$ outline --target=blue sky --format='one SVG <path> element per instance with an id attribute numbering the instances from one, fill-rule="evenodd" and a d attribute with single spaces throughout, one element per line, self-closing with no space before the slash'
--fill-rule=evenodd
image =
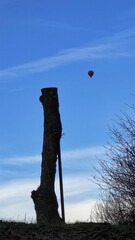
<path id="1" fill-rule="evenodd" d="M 0 109 L 1 113 L 0 136 L 0 213 L 2 218 L 24 219 L 26 214 L 27 219 L 35 219 L 34 205 L 30 197 L 30 192 L 38 187 L 40 178 L 40 170 L 43 134 L 43 110 L 38 98 L 41 94 L 41 88 L 48 87 L 58 87 L 60 111 L 64 134 L 61 140 L 66 216 L 66 221 L 88 220 L 92 204 L 98 199 L 98 187 L 88 180 L 93 171 L 91 164 L 96 164 L 96 156 L 100 157 L 104 152 L 103 146 L 108 142 L 107 126 L 112 124 L 116 114 L 120 114 L 120 110 L 132 111 L 125 105 L 133 103 L 135 83 L 134 71 L 135 51 L 135 0 L 115 0 L 111 1 L 105 0 L 39 0 L 0 0 Z M 94 76 L 90 79 L 87 73 L 89 69 L 94 69 Z M 56 176 L 56 191 L 59 200 L 58 176 Z"/>

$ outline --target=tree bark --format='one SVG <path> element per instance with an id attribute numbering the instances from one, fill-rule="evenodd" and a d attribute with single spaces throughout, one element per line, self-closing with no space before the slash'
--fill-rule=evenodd
<path id="1" fill-rule="evenodd" d="M 62 131 L 62 127 L 60 118 L 59 109 L 59 105 L 57 92 L 57 88 L 45 88 L 41 90 L 42 92 L 42 96 L 41 94 L 40 100 L 43 106 L 44 116 L 44 125 L 43 146 L 42 157 L 41 174 L 40 185 L 36 191 L 32 191 L 32 192 L 31 196 L 34 202 L 35 206 L 36 215 L 37 219 L 37 223 L 42 224 L 47 224 L 58 223 L 62 222 L 62 220 L 59 215 L 58 210 L 58 205 L 57 198 L 55 192 L 55 182 L 56 164 L 61 135 Z"/>

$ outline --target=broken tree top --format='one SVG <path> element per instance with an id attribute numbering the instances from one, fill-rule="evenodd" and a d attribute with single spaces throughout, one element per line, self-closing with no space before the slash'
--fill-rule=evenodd
<path id="1" fill-rule="evenodd" d="M 42 88 L 41 91 L 43 95 L 47 93 L 48 92 L 52 92 L 52 94 L 57 94 L 57 88 L 55 87 L 50 87 L 48 88 Z"/>
<path id="2" fill-rule="evenodd" d="M 49 94 L 53 95 L 57 94 L 57 88 L 55 87 L 50 87 L 48 88 L 43 88 L 41 89 L 42 95 L 45 95 L 49 93 Z"/>
<path id="3" fill-rule="evenodd" d="M 41 90 L 42 94 L 39 99 L 42 103 L 45 101 L 50 99 L 50 98 L 57 102 L 58 105 L 58 99 L 57 88 L 55 87 L 50 87 L 48 88 L 42 88 Z"/>

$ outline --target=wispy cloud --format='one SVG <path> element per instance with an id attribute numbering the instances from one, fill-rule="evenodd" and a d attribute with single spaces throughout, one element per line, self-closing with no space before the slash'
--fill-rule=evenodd
<path id="1" fill-rule="evenodd" d="M 66 214 L 66 221 L 69 222 L 82 221 L 86 221 L 84 222 L 90 221 L 90 217 L 91 211 L 94 206 L 94 205 L 97 201 L 97 199 L 93 199 L 91 200 L 87 200 L 83 201 L 73 204 L 74 203 L 68 204 L 65 206 Z"/>
<path id="2" fill-rule="evenodd" d="M 64 151 L 62 151 L 61 156 L 62 154 L 62 159 L 63 161 L 76 160 L 89 158 L 94 157 L 101 155 L 105 153 L 105 148 L 102 146 L 89 146 L 91 147 L 76 149 Z M 30 164 L 36 164 L 40 162 L 41 162 L 41 155 L 32 155 L 30 156 L 22 156 L 6 158 L 1 158 L 1 163 L 13 165 Z"/>
<path id="3" fill-rule="evenodd" d="M 57 53 L 56 55 L 44 58 L 31 62 L 8 68 L 2 69 L 0 71 L 0 79 L 4 79 L 26 75 L 36 73 L 44 72 L 60 66 L 72 63 L 76 61 L 80 61 L 94 59 L 111 58 L 109 57 L 131 56 L 135 55 L 135 54 L 134 50 L 130 51 L 127 49 L 127 45 L 128 41 L 134 40 L 135 36 L 135 29 L 133 26 L 133 28 L 125 30 L 115 34 L 112 36 L 108 36 L 104 38 L 98 40 L 98 43 L 94 43 L 89 46 L 85 47 L 75 48 L 65 49 Z"/>
<path id="4" fill-rule="evenodd" d="M 1 70 L 0 71 L 0 79 L 12 77 L 17 77 L 30 74 L 44 72 L 57 67 L 77 61 L 91 59 L 96 59 L 103 58 L 109 56 L 109 52 L 113 52 L 114 46 L 113 46 L 109 44 L 101 44 L 101 45 L 90 47 L 79 48 L 67 49 L 60 52 L 54 56 L 49 57 L 45 58 L 39 60 L 24 64 L 13 67 L 8 68 Z"/>
<path id="5" fill-rule="evenodd" d="M 67 151 L 63 151 L 62 154 L 63 161 L 65 159 L 69 160 L 70 159 L 77 159 L 91 157 L 101 155 L 105 153 L 105 148 L 102 146 L 91 146 L 93 147 L 89 147 L 80 149 L 76 149 Z"/>
<path id="6" fill-rule="evenodd" d="M 2 193 L 0 196 L 0 203 L 3 199 L 7 201 L 8 201 L 8 198 L 10 202 L 16 195 L 18 198 L 24 194 L 24 191 L 26 195 L 30 193 L 29 192 L 34 186 L 35 184 L 36 186 L 37 182 L 36 180 L 26 179 L 24 180 L 20 180 L 18 181 L 14 180 L 7 183 L 4 183 L 4 184 L 0 186 L 0 189 Z M 4 200 L 4 204 L 6 203 Z"/>
<path id="7" fill-rule="evenodd" d="M 1 158 L 1 163 L 5 164 L 14 165 L 19 165 L 26 164 L 24 165 L 29 164 L 35 164 L 40 162 L 41 160 L 41 156 L 39 155 L 33 155 L 31 156 L 21 156 L 13 157 L 5 158 Z"/>
<path id="8" fill-rule="evenodd" d="M 32 191 L 38 187 L 38 179 L 26 179 L 24 180 L 14 181 L 7 183 L 0 187 L 0 193 L 1 191 L 0 200 L 0 206 L 1 218 L 7 218 L 20 220 L 24 220 L 25 216 L 31 221 L 31 219 L 35 219 L 35 215 L 34 206 L 33 202 L 30 196 Z M 90 181 L 87 180 L 86 176 L 82 175 L 83 176 L 74 176 L 66 177 L 64 180 L 65 205 L 66 213 L 66 220 L 70 222 L 76 220 L 88 220 L 92 204 L 96 201 L 96 194 L 93 195 L 94 192 L 97 192 L 97 187 L 93 185 Z M 56 179 L 56 193 L 60 203 L 59 196 L 59 190 L 58 179 Z"/>
<path id="9" fill-rule="evenodd" d="M 91 207 L 93 203 L 98 197 L 98 187 L 93 183 L 89 179 L 88 164 L 86 167 L 86 159 L 94 156 L 95 154 L 100 155 L 104 153 L 104 148 L 101 146 L 90 147 L 81 149 L 77 149 L 68 151 L 63 151 L 62 154 L 63 165 L 70 166 L 70 171 L 63 175 L 64 195 L 65 200 L 66 216 L 66 220 L 71 222 L 77 220 L 88 220 L 90 212 Z M 9 179 L 2 183 L 1 181 L 0 192 L 1 192 L 0 199 L 0 209 L 1 215 L 0 217 L 20 220 L 24 220 L 26 214 L 28 220 L 35 219 L 35 215 L 34 206 L 32 201 L 30 197 L 32 189 L 33 190 L 38 188 L 40 179 L 37 173 L 33 176 L 29 175 L 24 172 L 23 175 L 19 173 L 20 177 L 15 174 Z M 16 171 L 16 167 L 14 164 L 20 167 L 25 166 L 26 170 L 28 168 L 28 164 L 32 165 L 37 163 L 40 164 L 41 158 L 40 154 L 35 156 L 27 156 L 11 158 L 4 159 L 4 163 L 8 170 L 8 164 L 13 164 L 14 171 Z M 58 174 L 56 174 L 55 188 L 59 204 L 60 202 L 59 183 Z M 80 163 L 80 166 L 81 171 L 76 171 L 72 172 L 72 168 L 74 165 L 77 170 Z M 85 165 L 85 171 L 83 171 L 83 166 Z M 19 171 L 18 168 L 17 166 L 17 171 Z"/>
<path id="10" fill-rule="evenodd" d="M 0 218 L 16 220 L 23 220 L 25 219 L 25 215 L 26 213 L 27 217 L 31 217 L 29 219 L 30 221 L 33 217 L 35 220 L 35 216 L 34 207 L 32 203 L 32 201 L 30 197 L 31 192 L 34 188 L 37 183 L 37 181 L 35 180 L 28 179 L 24 180 L 16 181 L 16 180 L 6 183 L 5 184 L 0 186 L 0 190 L 2 194 L 1 193 L 0 200 L 0 208 L 1 214 Z"/>
<path id="11" fill-rule="evenodd" d="M 89 180 L 87 175 L 83 173 L 79 173 L 81 174 L 76 174 L 72 175 L 64 176 L 64 191 L 65 199 L 66 203 L 73 202 L 71 203 L 76 203 L 82 201 L 84 201 L 88 199 L 92 200 L 94 197 L 94 199 L 98 197 L 98 186 Z M 59 189 L 58 179 L 57 177 L 56 184 L 57 188 L 56 186 L 57 195 L 58 195 Z"/>

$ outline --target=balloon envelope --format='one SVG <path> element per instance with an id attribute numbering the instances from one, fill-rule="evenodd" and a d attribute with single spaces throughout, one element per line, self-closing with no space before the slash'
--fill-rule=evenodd
<path id="1" fill-rule="evenodd" d="M 89 70 L 91 71 L 88 71 L 88 74 L 91 78 L 94 74 L 94 71 L 93 70 Z"/>

